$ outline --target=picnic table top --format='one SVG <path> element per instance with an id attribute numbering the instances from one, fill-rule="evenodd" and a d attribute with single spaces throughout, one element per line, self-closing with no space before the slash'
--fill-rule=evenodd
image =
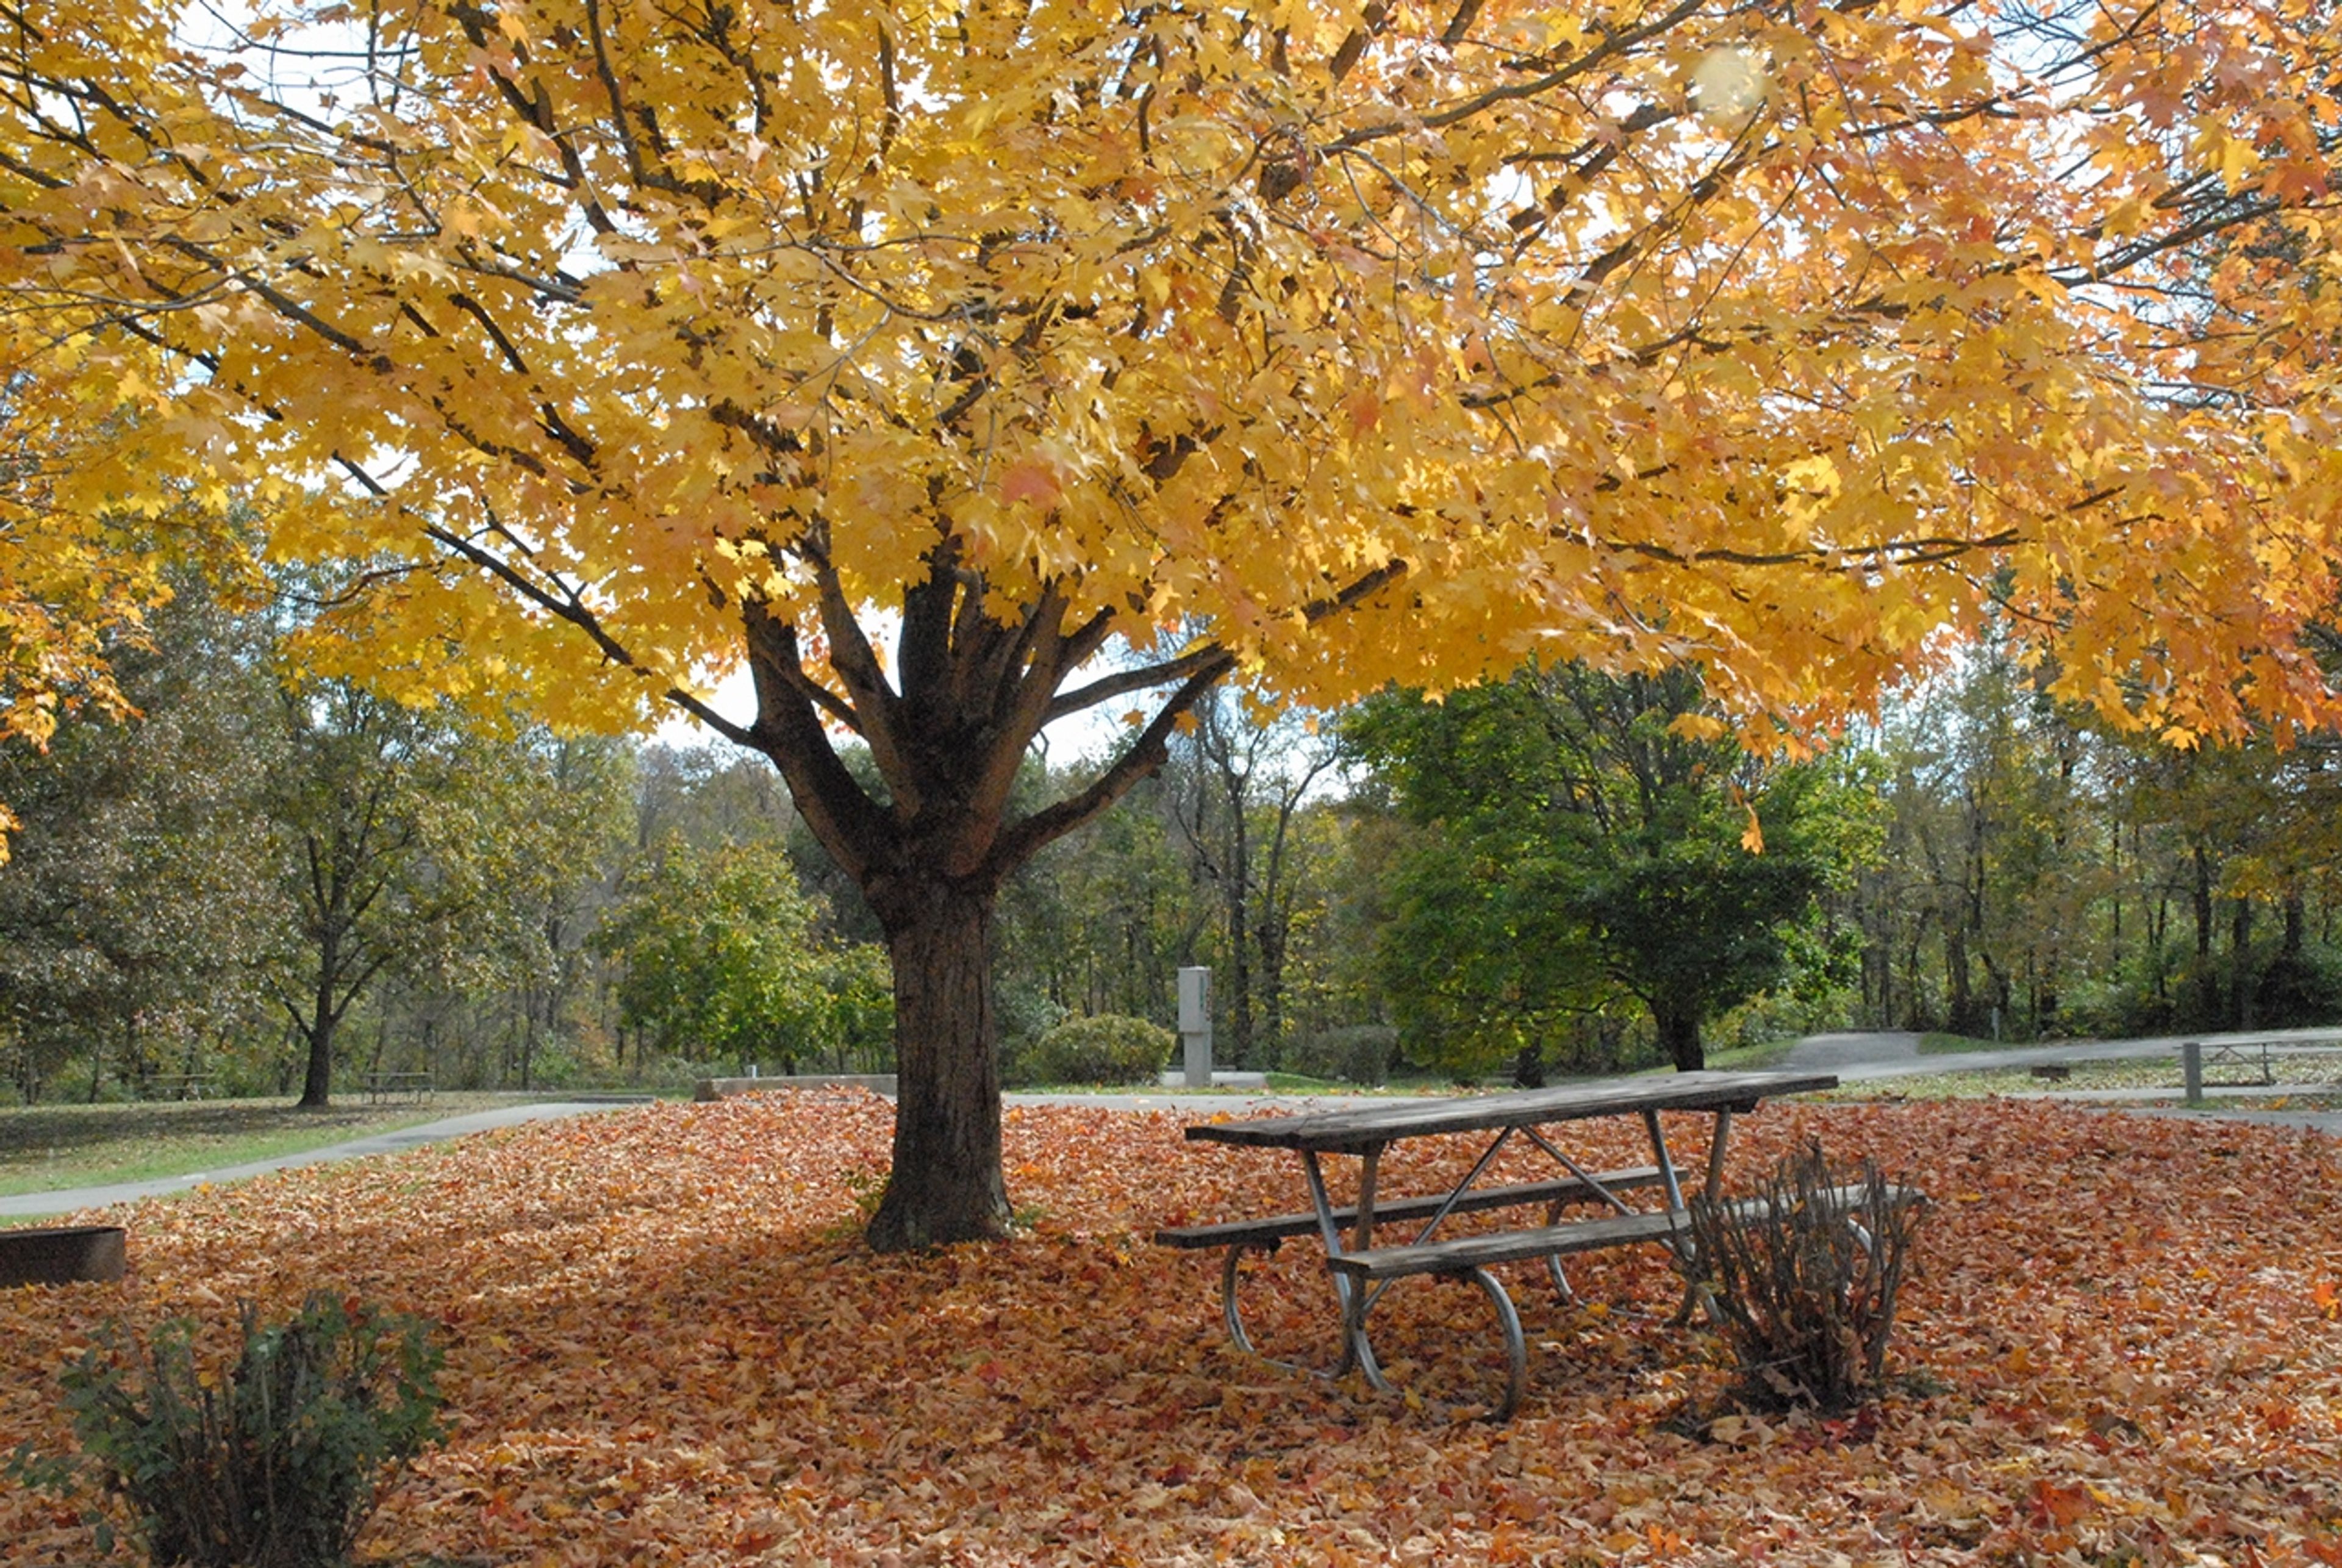
<path id="1" fill-rule="evenodd" d="M 1521 1126 L 1648 1111 L 1749 1110 L 1766 1097 L 1829 1089 L 1837 1085 L 1837 1075 L 1825 1073 L 1703 1071 L 1576 1082 L 1545 1088 L 1423 1099 L 1396 1099 L 1383 1104 L 1326 1113 L 1190 1124 L 1184 1131 L 1189 1140 L 1322 1153 L 1354 1152 L 1411 1137 Z"/>

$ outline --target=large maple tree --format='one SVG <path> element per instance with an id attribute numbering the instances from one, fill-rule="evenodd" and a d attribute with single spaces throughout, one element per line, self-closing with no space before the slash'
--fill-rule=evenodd
<path id="1" fill-rule="evenodd" d="M 1932 657 L 1989 602 L 2031 629 L 2067 691 L 2184 739 L 2243 722 L 2322 723 L 2330 694 L 2298 634 L 2331 606 L 2342 489 L 2335 382 L 2336 31 L 2310 0 L 2089 0 L 2013 7 L 1895 0 L 1178 4 L 686 0 L 262 0 L 233 16 L 160 0 L 0 0 L 0 274 L 12 315 L 96 411 L 81 469 L 91 504 L 146 507 L 185 465 L 131 459 L 164 444 L 266 507 L 280 555 L 359 559 L 371 574 L 343 662 L 392 688 L 521 694 L 555 722 L 610 722 L 669 701 L 777 764 L 813 832 L 870 897 L 895 959 L 902 1085 L 892 1178 L 869 1234 L 882 1248 L 997 1234 L 1006 1225 L 986 944 L 1002 877 L 1156 766 L 1180 716 L 1217 682 L 1326 702 L 1391 679 L 1436 687 L 1539 654 L 1628 666 L 1697 658 L 1761 734 L 1857 702 Z M 1018 759 L 1044 724 L 1105 704 L 1136 715 L 1095 784 L 1026 815 L 1009 807 Z M 700 695 L 716 670 L 746 657 L 756 713 L 727 719 Z M 867 745 L 883 786 L 866 790 L 839 758 L 847 739 Z"/>

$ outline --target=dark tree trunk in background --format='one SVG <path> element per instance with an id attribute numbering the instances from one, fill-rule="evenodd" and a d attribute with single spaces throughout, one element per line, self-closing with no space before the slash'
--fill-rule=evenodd
<path id="1" fill-rule="evenodd" d="M 328 948 L 320 975 L 314 1012 L 309 1022 L 297 1021 L 305 1044 L 305 1062 L 302 1093 L 298 1104 L 301 1108 L 322 1109 L 329 1108 L 334 1045 L 341 1013 L 334 1004 L 332 951 Z"/>
<path id="2" fill-rule="evenodd" d="M 307 1014 L 287 1002 L 285 1005 L 304 1050 L 303 1087 L 297 1108 L 321 1110 L 329 1108 L 335 1051 L 340 1023 L 375 967 L 366 964 L 354 981 L 343 972 L 349 966 L 340 925 L 332 924 L 317 939 L 312 998 Z"/>
<path id="3" fill-rule="evenodd" d="M 1649 1003 L 1660 1048 L 1678 1071 L 1698 1071 L 1706 1065 L 1698 1013 L 1666 1002 L 1654 1001 Z"/>
<path id="4" fill-rule="evenodd" d="M 1964 922 L 1954 922 L 1947 930 L 1944 949 L 1947 992 L 1947 1025 L 1952 1033 L 1974 1036 L 1981 1034 L 1978 1016 L 1979 1009 L 1972 986 L 1967 945 L 1967 930 Z"/>
<path id="5" fill-rule="evenodd" d="M 2255 907 L 2250 899 L 2239 898 L 2232 901 L 2230 954 L 2231 957 L 2229 1015 L 2234 1028 L 2251 1029 L 2256 1024 L 2257 986 L 2251 950 Z"/>
<path id="6" fill-rule="evenodd" d="M 2196 931 L 2196 953 L 2197 1004 L 2201 1026 L 2217 1026 L 2221 1017 L 2221 998 L 2217 974 L 2213 961 L 2215 927 L 2212 877 L 2208 854 L 2200 844 L 2193 849 L 2194 883 L 2192 902 Z"/>

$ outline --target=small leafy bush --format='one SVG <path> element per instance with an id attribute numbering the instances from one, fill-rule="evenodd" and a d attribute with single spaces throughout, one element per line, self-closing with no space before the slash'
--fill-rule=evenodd
<path id="1" fill-rule="evenodd" d="M 1156 1084 L 1179 1043 L 1172 1031 L 1143 1019 L 1124 1015 L 1103 1014 L 1067 1020 L 1046 1032 L 1032 1046 L 1025 1064 L 1027 1075 L 1040 1083 L 1097 1084 Z"/>
<path id="2" fill-rule="evenodd" d="M 317 1293 L 288 1322 L 263 1326 L 249 1303 L 240 1308 L 242 1348 L 226 1373 L 198 1366 L 193 1322 L 175 1319 L 155 1330 L 143 1352 L 118 1325 L 107 1325 L 92 1349 L 63 1374 L 66 1404 L 83 1451 L 81 1463 L 35 1479 L 56 1483 L 85 1468 L 128 1504 L 153 1563 L 197 1568 L 340 1568 L 375 1507 L 385 1469 L 410 1459 L 437 1436 L 439 1353 L 422 1320 Z"/>
<path id="3" fill-rule="evenodd" d="M 1740 1373 L 1732 1394 L 1746 1409 L 1776 1410 L 1804 1404 L 1837 1413 L 1876 1398 L 1910 1246 L 1923 1206 L 1916 1194 L 1893 1187 L 1868 1159 L 1851 1181 L 1838 1183 L 1817 1144 L 1783 1162 L 1750 1195 L 1717 1203 L 1694 1196 L 1688 1209 L 1696 1257 L 1688 1271 L 1711 1304 L 1711 1313 L 1735 1356 Z"/>
<path id="4" fill-rule="evenodd" d="M 1386 1024 L 1358 1024 L 1326 1030 L 1299 1039 L 1287 1047 L 1285 1064 L 1287 1070 L 1303 1075 L 1371 1086 L 1386 1084 L 1397 1052 L 1398 1031 Z"/>

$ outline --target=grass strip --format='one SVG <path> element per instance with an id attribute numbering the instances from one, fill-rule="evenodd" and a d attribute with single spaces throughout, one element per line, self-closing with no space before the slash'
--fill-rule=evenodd
<path id="1" fill-rule="evenodd" d="M 282 1100 L 157 1102 L 128 1104 L 52 1104 L 0 1109 L 0 1196 L 152 1180 L 235 1166 L 326 1146 L 515 1102 L 510 1094 L 441 1094 L 425 1104 L 379 1105 L 339 1104 L 324 1111 L 303 1111 Z"/>

